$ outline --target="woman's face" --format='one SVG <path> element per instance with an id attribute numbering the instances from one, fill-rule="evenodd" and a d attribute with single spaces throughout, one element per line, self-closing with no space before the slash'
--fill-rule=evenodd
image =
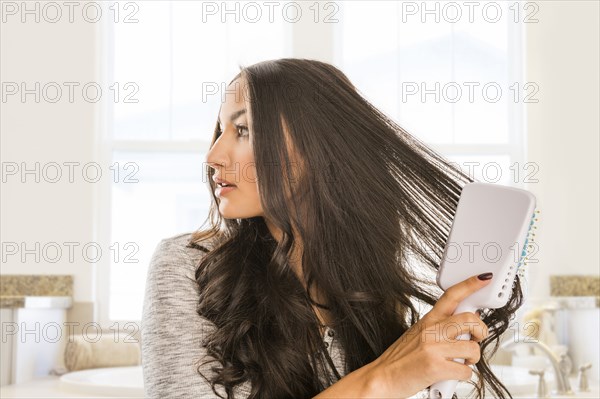
<path id="1" fill-rule="evenodd" d="M 206 161 L 215 171 L 213 178 L 217 183 L 220 178 L 236 186 L 231 189 L 221 189 L 218 184 L 215 193 L 218 199 L 219 209 L 222 216 L 227 219 L 246 218 L 264 216 L 260 201 L 251 137 L 254 134 L 249 131 L 250 119 L 246 87 L 243 79 L 239 78 L 230 84 L 226 91 L 225 102 L 221 105 L 218 122 L 221 134 L 207 154 Z"/>

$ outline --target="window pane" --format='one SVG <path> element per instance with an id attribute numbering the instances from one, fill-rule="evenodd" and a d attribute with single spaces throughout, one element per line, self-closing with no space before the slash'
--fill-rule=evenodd
<path id="1" fill-rule="evenodd" d="M 436 23 L 434 19 L 428 18 L 426 23 L 421 22 L 421 18 L 416 16 L 410 17 L 406 16 L 399 29 L 399 41 L 400 45 L 398 50 L 400 61 L 398 72 L 401 82 L 398 94 L 400 98 L 400 109 L 399 122 L 411 133 L 429 143 L 446 143 L 451 142 L 453 133 L 452 114 L 452 103 L 440 100 L 438 88 L 441 82 L 447 82 L 452 80 L 452 26 L 442 23 Z M 402 6 L 397 18 L 402 18 L 404 6 Z"/>
<path id="2" fill-rule="evenodd" d="M 116 248 L 111 255 L 109 317 L 113 319 L 140 320 L 141 314 L 146 272 L 154 249 L 160 240 L 174 235 L 195 230 L 201 225 L 208 214 L 208 207 L 210 200 L 207 183 L 203 183 L 202 169 L 205 161 L 205 154 L 193 153 L 151 153 L 118 151 L 114 153 L 113 165 L 119 165 L 119 174 L 114 176 L 118 183 L 113 182 L 112 191 L 111 243 Z M 127 248 L 126 243 L 134 243 Z"/>
<path id="3" fill-rule="evenodd" d="M 207 97 L 203 95 L 216 87 L 220 87 L 219 82 L 226 79 L 225 72 L 221 66 L 227 58 L 226 44 L 228 35 L 226 25 L 221 23 L 216 17 L 208 18 L 203 24 L 202 19 L 202 6 L 200 2 L 179 2 L 174 2 L 173 11 L 173 50 L 172 54 L 173 68 L 173 101 L 172 118 L 173 138 L 182 139 L 197 139 L 210 140 L 219 109 L 219 98 L 217 94 Z"/>
<path id="4" fill-rule="evenodd" d="M 221 95 L 230 79 L 239 72 L 239 67 L 267 59 L 279 58 L 287 55 L 288 29 L 283 18 L 274 18 L 274 22 L 269 22 L 268 15 L 263 15 L 253 23 L 254 13 L 246 3 L 212 3 L 219 11 L 214 15 L 203 10 L 204 2 L 174 1 L 139 2 L 139 9 L 135 15 L 139 22 L 114 24 L 114 80 L 122 85 L 128 82 L 134 83 L 139 90 L 132 96 L 139 103 L 130 103 L 123 100 L 113 102 L 114 119 L 113 134 L 114 139 L 166 140 L 194 139 L 208 141 L 211 137 L 221 101 Z M 237 7 L 240 15 L 246 17 L 235 23 L 235 14 L 225 14 L 221 9 L 233 10 Z M 134 93 L 135 87 L 120 88 L 121 96 Z M 228 23 L 221 23 L 221 16 L 227 18 Z"/>
<path id="5" fill-rule="evenodd" d="M 454 46 L 455 50 L 454 80 L 463 87 L 461 100 L 454 104 L 455 143 L 482 143 L 486 144 L 507 143 L 509 136 L 509 110 L 511 94 L 508 79 L 509 64 L 508 43 L 508 28 L 510 21 L 505 20 L 513 16 L 508 8 L 512 4 L 507 2 L 492 2 L 486 9 L 487 18 L 495 18 L 495 10 L 499 9 L 503 18 L 497 23 L 488 22 L 481 18 L 475 18 L 472 23 L 465 17 L 454 25 Z M 463 82 L 475 82 L 473 102 L 468 102 L 469 88 Z"/>
<path id="6" fill-rule="evenodd" d="M 367 99 L 384 112 L 393 118 L 398 118 L 398 101 L 397 90 L 398 86 L 397 39 L 396 31 L 398 3 L 391 1 L 358 1 L 356 2 L 340 2 L 341 16 L 341 55 L 340 66 L 343 71 Z"/>
<path id="7" fill-rule="evenodd" d="M 471 21 L 469 8 L 458 3 L 446 1 L 434 2 L 378 2 L 354 1 L 342 3 L 343 16 L 339 34 L 342 48 L 340 60 L 341 67 L 365 94 L 373 102 L 394 117 L 411 133 L 432 144 L 503 144 L 508 142 L 513 94 L 510 88 L 513 83 L 508 80 L 510 63 L 515 63 L 518 57 L 509 53 L 509 28 L 513 22 L 508 3 L 501 2 L 481 2 L 475 7 Z M 459 6 L 462 16 L 456 21 L 452 4 Z M 501 18 L 496 22 L 492 22 L 496 8 L 500 9 Z"/>
<path id="8" fill-rule="evenodd" d="M 170 44 L 169 3 L 165 1 L 137 2 L 138 10 L 132 15 L 140 22 L 134 23 L 116 23 L 111 25 L 114 29 L 114 60 L 113 81 L 119 83 L 120 97 L 118 101 L 112 101 L 114 122 L 113 129 L 113 137 L 120 139 L 168 139 L 169 130 L 170 68 L 169 50 Z M 126 9 L 124 4 L 120 2 L 119 9 L 127 15 L 131 15 L 134 9 Z M 129 102 L 136 99 L 137 103 Z M 129 82 L 129 87 L 123 87 Z"/>
<path id="9" fill-rule="evenodd" d="M 237 2 L 226 6 L 228 10 L 235 10 L 236 4 L 240 15 L 251 19 L 241 18 L 239 23 L 235 23 L 235 13 L 224 15 L 230 23 L 221 23 L 221 13 L 205 16 L 206 22 L 203 22 L 202 2 L 177 1 L 173 3 L 173 82 L 172 139 L 198 139 L 209 140 L 217 118 L 221 100 L 221 96 L 230 80 L 239 72 L 238 65 L 249 65 L 260 61 L 284 56 L 287 37 L 282 18 L 274 18 L 274 22 L 269 22 L 268 15 L 264 15 L 254 23 L 250 22 L 255 16 L 254 8 L 241 5 Z M 224 7 L 217 3 L 213 3 L 219 7 Z M 266 13 L 263 6 L 262 11 Z"/>

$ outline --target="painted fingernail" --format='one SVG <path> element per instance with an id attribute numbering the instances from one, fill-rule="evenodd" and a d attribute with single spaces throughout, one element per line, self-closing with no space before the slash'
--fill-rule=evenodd
<path id="1" fill-rule="evenodd" d="M 477 276 L 479 280 L 488 280 L 492 278 L 493 274 L 492 272 L 486 272 L 488 273 L 484 273 Z"/>

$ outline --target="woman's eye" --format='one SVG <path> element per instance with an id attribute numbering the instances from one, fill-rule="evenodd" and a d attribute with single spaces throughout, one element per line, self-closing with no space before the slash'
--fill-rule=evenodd
<path id="1" fill-rule="evenodd" d="M 249 128 L 243 125 L 236 125 L 237 136 L 240 137 L 248 137 L 249 135 Z M 223 135 L 223 129 L 219 126 L 217 126 L 217 134 L 219 137 L 222 133 Z M 245 131 L 247 133 L 242 133 Z"/>
<path id="2" fill-rule="evenodd" d="M 241 125 L 237 125 L 236 127 L 238 132 L 238 136 L 241 137 L 245 137 L 249 135 L 249 133 L 247 134 L 239 133 L 242 131 L 250 132 L 246 126 Z"/>

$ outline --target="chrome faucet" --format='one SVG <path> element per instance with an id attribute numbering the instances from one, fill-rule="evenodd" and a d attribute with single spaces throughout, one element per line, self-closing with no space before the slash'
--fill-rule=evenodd
<path id="1" fill-rule="evenodd" d="M 556 394 L 561 395 L 574 395 L 570 385 L 569 377 L 563 373 L 560 367 L 560 360 L 554 352 L 547 345 L 540 341 L 512 341 L 510 340 L 505 342 L 500 346 L 503 350 L 512 351 L 514 347 L 520 344 L 529 344 L 541 350 L 549 359 L 553 368 L 556 381 Z"/>

